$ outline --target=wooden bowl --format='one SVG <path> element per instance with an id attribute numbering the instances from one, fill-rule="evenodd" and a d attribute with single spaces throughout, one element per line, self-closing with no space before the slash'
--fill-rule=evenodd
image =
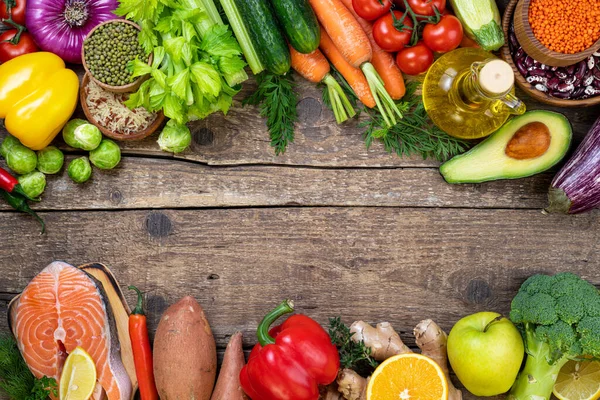
<path id="1" fill-rule="evenodd" d="M 96 120 L 90 111 L 86 101 L 88 96 L 87 87 L 91 78 L 91 73 L 86 73 L 82 80 L 80 90 L 80 102 L 85 115 L 89 122 L 96 126 L 106 136 L 113 139 L 121 141 L 130 141 L 141 140 L 151 135 L 159 129 L 163 123 L 165 119 L 164 113 L 161 111 L 153 122 L 145 129 L 139 132 L 132 134 L 123 134 L 110 131 Z"/>
<path id="2" fill-rule="evenodd" d="M 573 54 L 566 54 L 553 51 L 544 46 L 536 37 L 533 32 L 529 22 L 529 11 L 531 0 L 520 0 L 517 4 L 514 13 L 514 25 L 515 33 L 520 44 L 528 55 L 538 61 L 547 65 L 559 67 L 570 66 L 588 58 L 596 51 L 600 48 L 600 37 L 588 50 Z"/>
<path id="3" fill-rule="evenodd" d="M 85 46 L 82 46 L 81 55 L 83 67 L 93 81 L 105 90 L 117 93 L 128 93 L 135 92 L 146 79 L 148 79 L 148 75 L 141 76 L 132 82 L 126 85 L 118 86 L 109 85 L 100 81 L 94 77 L 89 69 L 85 59 Z M 134 26 L 140 32 L 142 27 L 126 19 L 118 19 L 118 18 L 103 22 L 92 29 L 88 34 L 85 39 L 86 40 L 101 26 L 117 22 L 124 23 Z M 153 55 L 149 54 L 148 65 L 151 65 L 153 60 Z"/>
<path id="4" fill-rule="evenodd" d="M 506 38 L 506 42 L 500 52 L 501 56 L 513 69 L 517 86 L 532 98 L 540 102 L 551 105 L 561 107 L 586 107 L 600 104 L 600 96 L 593 97 L 581 100 L 568 100 L 556 98 L 538 90 L 532 85 L 526 81 L 525 77 L 520 73 L 515 64 L 508 45 L 509 31 L 515 9 L 519 0 L 510 0 L 503 17 L 503 30 Z"/>

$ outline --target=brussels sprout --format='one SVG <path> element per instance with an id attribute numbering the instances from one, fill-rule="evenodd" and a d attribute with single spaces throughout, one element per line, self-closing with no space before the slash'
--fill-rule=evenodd
<path id="1" fill-rule="evenodd" d="M 20 141 L 15 137 L 11 135 L 7 135 L 0 146 L 0 155 L 5 158 L 6 158 L 8 153 L 13 146 L 17 145 L 21 145 Z"/>
<path id="2" fill-rule="evenodd" d="M 63 165 L 64 161 L 64 155 L 59 149 L 54 146 L 49 146 L 37 152 L 38 163 L 37 164 L 37 169 L 41 172 L 45 174 L 54 174 L 58 173 L 61 169 Z"/>
<path id="3" fill-rule="evenodd" d="M 102 134 L 98 128 L 92 124 L 87 123 L 77 126 L 74 130 L 74 136 L 75 142 L 79 143 L 79 148 L 84 150 L 89 151 L 96 149 L 99 145 L 102 139 Z"/>
<path id="4" fill-rule="evenodd" d="M 82 156 L 71 161 L 68 167 L 68 175 L 74 182 L 79 183 L 83 183 L 87 181 L 91 176 L 92 172 L 92 168 L 86 156 Z"/>
<path id="5" fill-rule="evenodd" d="M 74 148 L 81 148 L 81 145 L 75 136 L 75 129 L 81 125 L 90 124 L 86 120 L 80 119 L 73 119 L 67 123 L 64 127 L 62 132 L 63 138 L 66 144 Z"/>
<path id="6" fill-rule="evenodd" d="M 46 178 L 44 174 L 38 171 L 34 171 L 27 174 L 19 176 L 18 180 L 21 186 L 24 191 L 29 197 L 34 199 L 38 197 L 43 193 L 46 186 Z"/>
<path id="7" fill-rule="evenodd" d="M 186 125 L 177 123 L 173 120 L 170 120 L 165 127 L 159 136 L 158 141 L 161 150 L 168 152 L 179 153 L 187 149 L 191 142 L 192 138 L 190 130 Z"/>
<path id="8" fill-rule="evenodd" d="M 26 174 L 32 172 L 36 168 L 37 162 L 37 157 L 35 152 L 26 147 L 22 145 L 14 145 L 7 154 L 6 158 L 7 166 L 11 169 L 16 173 L 21 175 Z"/>
<path id="9" fill-rule="evenodd" d="M 119 146 L 113 141 L 109 139 L 103 139 L 100 144 L 96 149 L 91 151 L 89 157 L 92 164 L 97 167 L 101 169 L 112 169 L 117 166 L 120 161 L 121 157 L 121 152 Z"/>

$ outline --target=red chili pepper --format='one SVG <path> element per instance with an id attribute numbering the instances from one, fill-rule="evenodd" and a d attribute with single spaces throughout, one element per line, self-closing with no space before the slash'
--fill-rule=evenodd
<path id="1" fill-rule="evenodd" d="M 337 348 L 332 344 L 330 336 L 317 322 L 307 316 L 298 314 L 290 317 L 281 325 L 269 330 L 270 325 L 281 316 L 293 312 L 294 306 L 292 300 L 286 300 L 266 316 L 258 327 L 257 334 L 259 342 L 252 351 L 247 365 L 240 372 L 240 382 L 246 394 L 254 400 L 317 400 L 319 396 L 319 385 L 328 385 L 336 379 L 340 364 Z"/>
<path id="2" fill-rule="evenodd" d="M 139 289 L 134 286 L 129 286 L 129 289 L 136 291 L 138 295 L 138 299 L 136 307 L 131 314 L 129 320 L 129 333 L 131 341 L 136 372 L 141 400 L 158 400 L 159 398 L 155 383 L 153 369 L 153 360 L 148 333 L 146 316 L 143 310 L 143 296 Z"/>
<path id="3" fill-rule="evenodd" d="M 4 169 L 0 167 L 0 189 L 4 190 L 9 193 L 13 194 L 16 193 L 30 200 L 35 201 L 39 201 L 39 199 L 29 197 L 25 192 L 21 186 L 16 178 L 12 176 L 9 172 Z"/>

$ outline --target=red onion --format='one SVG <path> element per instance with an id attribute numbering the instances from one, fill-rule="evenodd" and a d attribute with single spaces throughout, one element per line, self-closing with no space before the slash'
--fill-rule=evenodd
<path id="1" fill-rule="evenodd" d="M 117 18 L 113 11 L 118 7 L 118 0 L 28 0 L 26 7 L 26 26 L 38 45 L 42 50 L 52 52 L 59 56 L 65 61 L 71 63 L 81 63 L 81 50 L 85 36 L 96 26 L 105 21 Z"/>

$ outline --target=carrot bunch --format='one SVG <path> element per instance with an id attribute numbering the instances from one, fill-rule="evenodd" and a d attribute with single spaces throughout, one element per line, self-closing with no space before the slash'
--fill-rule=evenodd
<path id="1" fill-rule="evenodd" d="M 327 83 L 330 97 L 339 98 L 338 104 L 333 107 L 338 121 L 344 118 L 344 114 L 353 115 L 354 111 L 350 112 L 345 101 L 338 83 L 329 75 L 329 65 L 325 66 L 325 60 L 321 58 L 324 54 L 346 80 L 362 103 L 369 108 L 377 107 L 387 125 L 391 126 L 397 123 L 396 117 L 403 118 L 394 100 L 401 99 L 405 91 L 403 78 L 391 55 L 385 52 L 374 43 L 370 23 L 359 18 L 354 14 L 351 0 L 308 0 L 321 25 L 320 53 L 302 54 L 292 51 L 292 67 L 309 81 Z"/>

